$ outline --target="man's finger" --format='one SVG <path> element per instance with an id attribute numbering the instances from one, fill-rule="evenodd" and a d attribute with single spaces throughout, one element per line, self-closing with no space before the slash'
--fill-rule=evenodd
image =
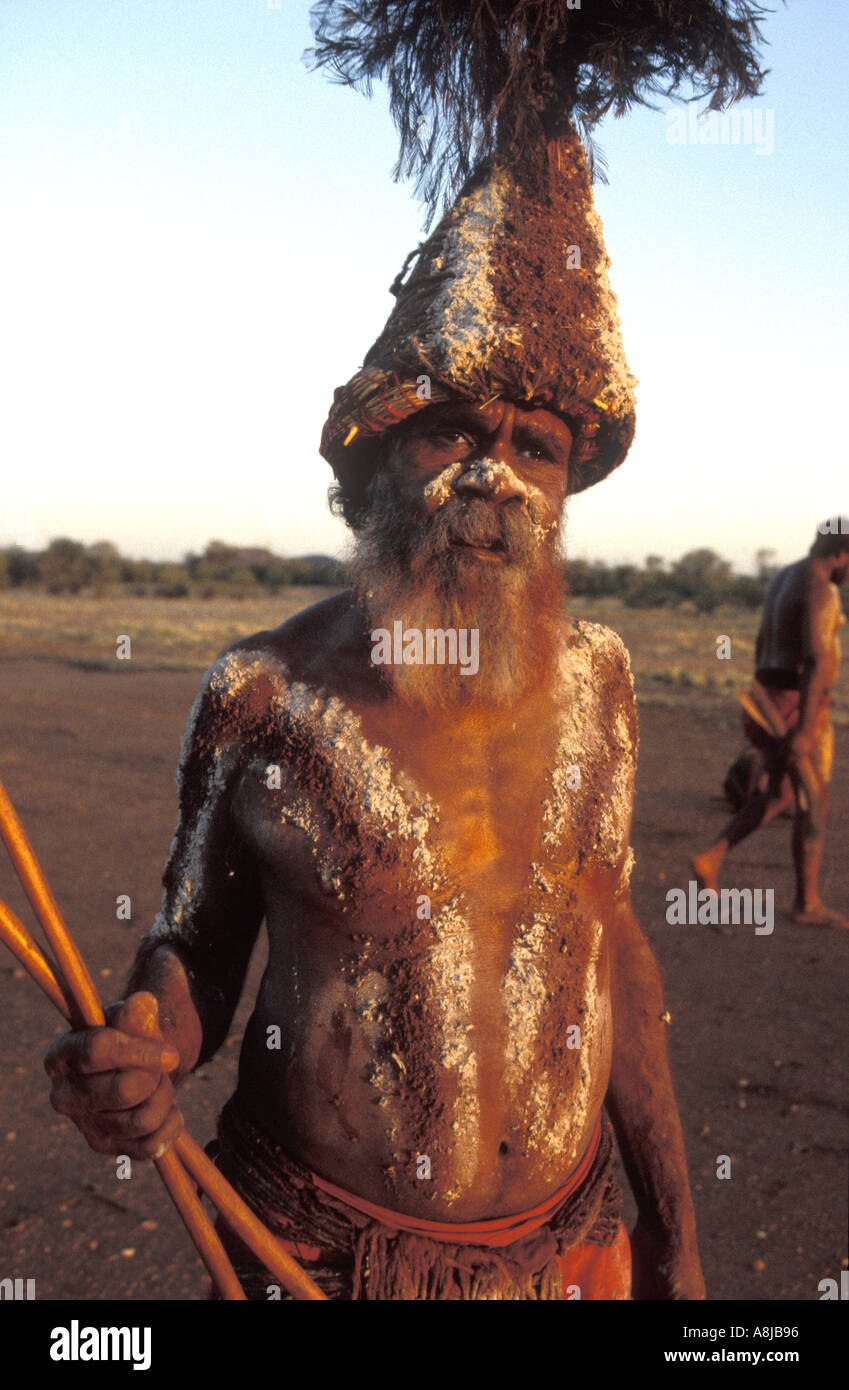
<path id="1" fill-rule="evenodd" d="M 135 1108 L 149 1098 L 158 1087 L 160 1074 L 154 1069 L 127 1068 L 108 1072 L 55 1078 L 51 1098 L 54 1109 L 59 1113 L 72 1115 L 82 1108 L 92 1112 L 129 1110 Z"/>
<path id="2" fill-rule="evenodd" d="M 98 1027 L 65 1034 L 52 1045 L 45 1057 L 44 1064 L 47 1074 L 53 1078 L 112 1071 L 121 1068 L 138 1068 L 170 1071 L 179 1064 L 179 1055 L 175 1049 L 156 1040 L 129 1036 L 109 1027 Z"/>
<path id="3" fill-rule="evenodd" d="M 96 1152 L 114 1155 L 125 1154 L 132 1159 L 146 1161 L 160 1158 L 178 1137 L 185 1125 L 181 1111 L 174 1109 L 158 1129 L 140 1139 L 135 1139 L 99 1129 L 96 1119 L 82 1129 L 88 1145 Z"/>
<path id="4" fill-rule="evenodd" d="M 153 1094 L 133 1108 L 119 1111 L 101 1112 L 91 1116 L 92 1125 L 111 1135 L 133 1139 L 142 1139 L 158 1131 L 175 1109 L 173 1088 L 167 1078 L 163 1077 Z"/>
<path id="5" fill-rule="evenodd" d="M 117 1005 L 114 1019 L 110 1020 L 112 1026 L 129 1035 L 142 1037 L 153 1038 L 158 1036 L 158 1001 L 155 995 L 147 991 L 137 991 Z"/>

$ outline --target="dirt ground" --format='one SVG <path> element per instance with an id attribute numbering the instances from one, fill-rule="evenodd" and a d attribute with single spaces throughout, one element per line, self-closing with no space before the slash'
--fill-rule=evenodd
<path id="1" fill-rule="evenodd" d="M 776 921 L 772 936 L 738 925 L 726 937 L 707 928 L 666 924 L 666 890 L 687 884 L 687 854 L 710 839 L 726 814 L 717 794 L 725 767 L 740 745 L 739 727 L 731 702 L 641 708 L 642 739 L 634 840 L 636 908 L 661 962 L 671 1016 L 671 1053 L 689 1157 L 709 1299 L 818 1299 L 818 1283 L 845 1268 L 847 1217 L 847 932 L 792 925 L 786 910 L 791 894 L 788 823 L 782 820 L 739 847 L 730 863 L 726 884 L 775 889 Z M 81 670 L 57 661 L 11 660 L 0 664 L 0 771 L 105 999 L 118 998 L 137 943 L 150 926 L 160 901 L 159 879 L 173 832 L 176 802 L 174 776 L 181 733 L 200 678 L 193 672 Z M 206 1277 L 151 1167 L 135 1164 L 131 1180 L 117 1180 L 114 1161 L 91 1153 L 71 1125 L 51 1111 L 41 1059 L 47 1045 L 62 1030 L 51 1007 L 5 952 L 0 959 L 0 1277 L 35 1278 L 37 1299 L 202 1299 Z M 182 1087 L 181 1102 L 190 1130 L 202 1143 L 212 1136 L 216 1111 L 234 1086 L 240 1040 L 262 962 L 257 958 L 227 1047 Z M 849 730 L 841 727 L 823 886 L 826 900 L 849 909 Z M 4 856 L 0 868 L 0 895 L 32 926 L 28 908 Z M 133 921 L 116 920 L 117 895 L 130 894 Z M 716 1177 L 721 1154 L 731 1159 L 731 1178 Z"/>

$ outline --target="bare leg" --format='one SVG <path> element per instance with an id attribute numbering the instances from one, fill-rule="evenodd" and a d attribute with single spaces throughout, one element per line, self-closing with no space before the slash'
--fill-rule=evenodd
<path id="1" fill-rule="evenodd" d="M 820 925 L 849 926 L 849 919 L 838 910 L 827 907 L 821 900 L 819 889 L 819 876 L 824 846 L 824 828 L 831 788 L 826 783 L 821 793 L 818 818 L 819 832 L 811 839 L 808 834 L 808 813 L 797 808 L 792 835 L 792 849 L 796 882 L 796 893 L 792 917 L 798 922 Z"/>
<path id="2" fill-rule="evenodd" d="M 702 853 L 692 857 L 690 862 L 700 887 L 716 890 L 719 870 L 728 851 L 762 825 L 767 824 L 794 804 L 794 791 L 790 778 L 784 774 L 774 791 L 776 777 L 771 778 L 771 789 L 765 793 L 759 792 L 752 796 L 727 824 L 720 838 Z"/>

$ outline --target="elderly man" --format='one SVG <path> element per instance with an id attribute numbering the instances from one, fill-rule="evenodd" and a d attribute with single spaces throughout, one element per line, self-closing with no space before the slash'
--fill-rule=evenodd
<path id="1" fill-rule="evenodd" d="M 832 772 L 834 739 L 831 711 L 840 658 L 839 630 L 846 622 L 837 588 L 849 578 L 849 521 L 838 517 L 821 524 L 807 557 L 781 569 L 768 586 L 756 647 L 756 692 L 761 702 L 767 701 L 767 711 L 786 731 L 783 736 L 767 732 L 747 714 L 743 726 L 750 741 L 762 751 L 769 783 L 764 790 L 756 789 L 724 829 L 719 839 L 691 861 L 701 886 L 716 890 L 719 872 L 729 850 L 791 806 L 794 811 L 792 854 L 795 874 L 794 921 L 815 925 L 849 926 L 846 910 L 827 906 L 821 899 L 819 881 Z"/>
<path id="2" fill-rule="evenodd" d="M 408 164 L 433 120 L 422 161 L 437 172 L 469 175 L 456 201 L 392 287 L 398 302 L 360 370 L 337 392 L 320 444 L 337 477 L 334 505 L 355 533 L 351 589 L 229 649 L 209 672 L 189 724 L 180 773 L 180 822 L 166 873 L 164 907 L 136 962 L 129 988 L 156 996 L 166 1048 L 134 1036 L 131 1002 L 115 1007 L 107 1028 L 63 1038 L 47 1057 L 56 1109 L 73 1117 L 97 1151 L 153 1157 L 180 1132 L 173 1085 L 224 1042 L 263 916 L 270 958 L 242 1047 L 238 1088 L 220 1116 L 218 1164 L 333 1299 L 626 1299 L 640 1299 L 704 1298 L 682 1136 L 667 1062 L 665 1009 L 657 966 L 629 907 L 630 829 L 638 731 L 627 655 L 614 633 L 566 617 L 558 530 L 566 496 L 601 480 L 624 459 L 634 433 L 634 398 L 584 153 L 569 114 L 585 122 L 695 74 L 719 100 L 758 90 L 754 18 L 713 0 L 683 17 L 663 6 L 635 17 L 617 3 L 580 11 L 563 4 L 321 4 L 317 7 L 318 60 L 355 85 L 386 73 Z M 613 1173 L 608 1112 L 640 1213 L 629 1248 Z M 229 1239 L 237 1269 L 252 1297 L 274 1297 L 269 1276 Z"/>
<path id="3" fill-rule="evenodd" d="M 360 517 L 354 588 L 230 649 L 208 675 L 189 726 L 181 773 L 181 823 L 167 872 L 164 911 L 136 966 L 130 988 L 155 994 L 165 1040 L 180 1056 L 170 1077 L 146 1044 L 124 1031 L 120 1006 L 94 1053 L 95 1032 L 68 1035 L 49 1057 L 57 1109 L 74 1117 L 95 1150 L 150 1158 L 180 1131 L 172 1085 L 223 1044 L 262 917 L 268 920 L 269 962 L 242 1048 L 238 1089 L 221 1122 L 224 1170 L 267 1221 L 288 1236 L 314 1276 L 334 1297 L 626 1297 L 628 1255 L 609 1172 L 609 1139 L 599 1120 L 606 1101 L 640 1209 L 634 1244 L 637 1297 L 703 1297 L 682 1140 L 666 1057 L 664 1007 L 656 964 L 628 905 L 629 829 L 636 744 L 635 711 L 626 653 L 612 632 L 565 618 L 556 529 L 568 484 L 572 435 L 562 418 L 500 400 L 481 405 L 432 406 L 385 440 L 368 510 Z M 480 631 L 480 671 L 465 678 L 460 665 L 371 663 L 372 633 L 400 619 L 408 630 L 470 625 Z M 254 1293 L 265 1297 L 271 1279 L 255 1270 Z"/>

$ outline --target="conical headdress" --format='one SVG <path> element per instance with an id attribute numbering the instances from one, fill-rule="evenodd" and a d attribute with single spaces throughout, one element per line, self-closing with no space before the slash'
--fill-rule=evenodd
<path id="1" fill-rule="evenodd" d="M 619 114 L 651 92 L 674 90 L 686 78 L 716 106 L 758 90 L 761 74 L 753 56 L 760 8 L 738 0 L 589 0 L 585 8 L 563 0 L 323 0 L 312 11 L 318 44 L 312 56 L 343 81 L 367 89 L 373 77 L 386 75 L 402 148 L 395 174 L 415 173 L 432 214 L 440 196 L 465 177 L 460 193 L 431 236 L 413 255 L 393 286 L 397 304 L 359 371 L 337 392 L 321 438 L 321 452 L 336 470 L 368 454 L 373 439 L 431 403 L 454 399 L 485 401 L 496 396 L 547 408 L 567 418 L 576 436 L 570 463 L 570 492 L 596 483 L 624 460 L 634 434 L 634 379 L 627 368 L 599 218 L 594 207 L 587 159 L 575 126 L 586 131 L 611 107 Z"/>

